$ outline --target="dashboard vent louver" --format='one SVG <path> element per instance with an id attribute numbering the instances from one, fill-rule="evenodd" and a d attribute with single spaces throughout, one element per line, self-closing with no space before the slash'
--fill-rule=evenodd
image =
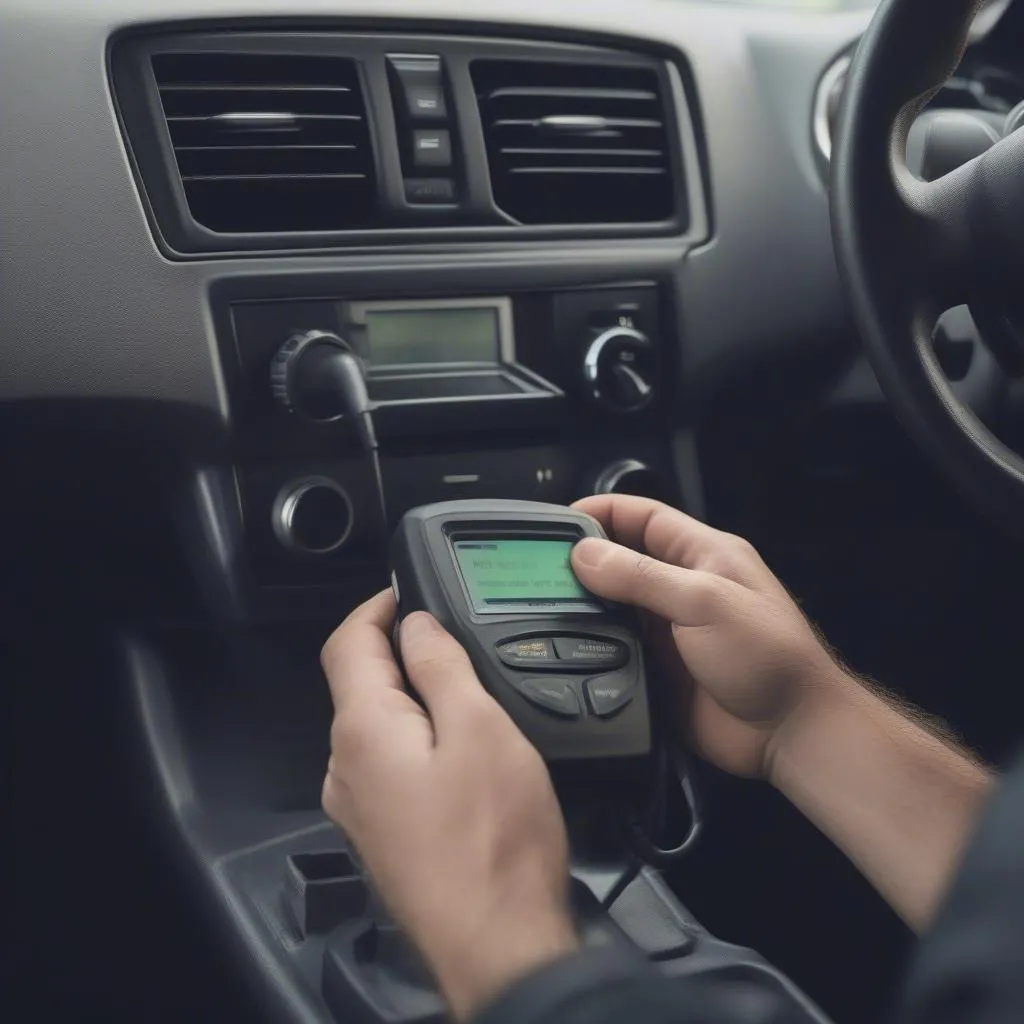
<path id="1" fill-rule="evenodd" d="M 185 194 L 193 220 L 215 232 L 267 233 L 342 230 L 372 226 L 376 217 L 373 160 L 361 87 L 354 61 L 336 57 L 212 52 L 154 54 L 151 62 Z"/>
<path id="2" fill-rule="evenodd" d="M 506 214 L 523 224 L 606 224 L 662 222 L 674 215 L 674 189 L 667 128 L 667 107 L 663 99 L 660 77 L 654 68 L 538 61 L 480 61 L 473 62 L 472 71 L 483 123 L 495 202 Z"/>

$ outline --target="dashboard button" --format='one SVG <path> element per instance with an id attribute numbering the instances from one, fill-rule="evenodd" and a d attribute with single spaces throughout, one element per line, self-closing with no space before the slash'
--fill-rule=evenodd
<path id="1" fill-rule="evenodd" d="M 610 675 L 589 680 L 584 684 L 588 702 L 594 714 L 600 717 L 610 717 L 623 709 L 634 699 L 635 687 L 632 680 L 615 675 Z"/>
<path id="2" fill-rule="evenodd" d="M 446 168 L 451 166 L 452 162 L 451 136 L 448 130 L 417 130 L 413 132 L 413 161 L 416 167 L 423 168 Z"/>
<path id="3" fill-rule="evenodd" d="M 540 638 L 530 638 L 504 642 L 498 645 L 498 654 L 502 662 L 511 667 L 518 668 L 555 667 L 557 663 L 551 640 Z"/>
<path id="4" fill-rule="evenodd" d="M 403 97 L 405 110 L 409 117 L 416 120 L 444 120 L 447 116 L 443 82 L 441 58 L 437 55 L 421 54 L 396 54 L 387 56 Z"/>
<path id="5" fill-rule="evenodd" d="M 571 684 L 562 680 L 551 678 L 542 678 L 538 679 L 529 679 L 517 684 L 517 689 L 528 701 L 545 710 L 565 718 L 579 718 L 582 714 L 582 708 L 575 690 Z"/>
<path id="6" fill-rule="evenodd" d="M 447 116 L 446 102 L 443 88 L 439 85 L 417 85 L 406 87 L 405 94 L 408 111 L 411 117 L 419 121 L 438 120 L 445 120 Z"/>
<path id="7" fill-rule="evenodd" d="M 408 202 L 421 204 L 428 203 L 451 203 L 455 201 L 455 186 L 453 180 L 449 178 L 413 178 L 405 180 L 405 194 Z"/>
<path id="8" fill-rule="evenodd" d="M 605 638 L 568 637 L 555 637 L 553 642 L 558 658 L 570 664 L 564 667 L 584 670 L 620 668 L 628 663 L 630 655 L 628 646 L 616 640 Z"/>

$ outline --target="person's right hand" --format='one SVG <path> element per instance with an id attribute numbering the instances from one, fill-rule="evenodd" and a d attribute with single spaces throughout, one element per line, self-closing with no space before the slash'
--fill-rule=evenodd
<path id="1" fill-rule="evenodd" d="M 585 587 L 599 596 L 647 610 L 672 629 L 663 628 L 652 638 L 661 651 L 671 650 L 684 687 L 692 689 L 689 723 L 698 752 L 724 770 L 747 777 L 769 777 L 776 745 L 787 723 L 795 719 L 816 694 L 834 692 L 847 677 L 788 593 L 746 540 L 714 529 L 666 505 L 639 497 L 608 495 L 585 499 L 574 506 L 598 520 L 612 540 L 585 539 L 575 547 L 572 558 L 573 569 Z"/>

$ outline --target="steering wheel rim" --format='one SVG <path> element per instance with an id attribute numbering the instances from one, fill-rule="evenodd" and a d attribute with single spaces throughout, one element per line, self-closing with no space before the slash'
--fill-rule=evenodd
<path id="1" fill-rule="evenodd" d="M 1006 446 L 955 396 L 938 363 L 931 343 L 935 324 L 942 311 L 961 304 L 1016 313 L 1024 287 L 1024 130 L 1011 131 L 986 153 L 936 182 L 915 179 L 906 165 L 906 141 L 913 121 L 958 65 L 981 0 L 882 0 L 851 64 L 832 157 L 831 214 L 836 255 L 854 319 L 883 392 L 908 431 L 971 502 L 1024 540 L 1024 458 Z"/>

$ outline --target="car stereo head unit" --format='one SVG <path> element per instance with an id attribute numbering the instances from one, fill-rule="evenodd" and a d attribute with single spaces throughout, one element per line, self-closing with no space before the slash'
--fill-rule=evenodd
<path id="1" fill-rule="evenodd" d="M 377 402 L 387 404 L 415 401 L 457 400 L 461 396 L 469 398 L 559 395 L 560 390 L 517 363 L 511 300 L 507 297 L 488 298 L 350 302 L 341 303 L 341 319 L 345 336 L 367 367 L 370 392 Z"/>

